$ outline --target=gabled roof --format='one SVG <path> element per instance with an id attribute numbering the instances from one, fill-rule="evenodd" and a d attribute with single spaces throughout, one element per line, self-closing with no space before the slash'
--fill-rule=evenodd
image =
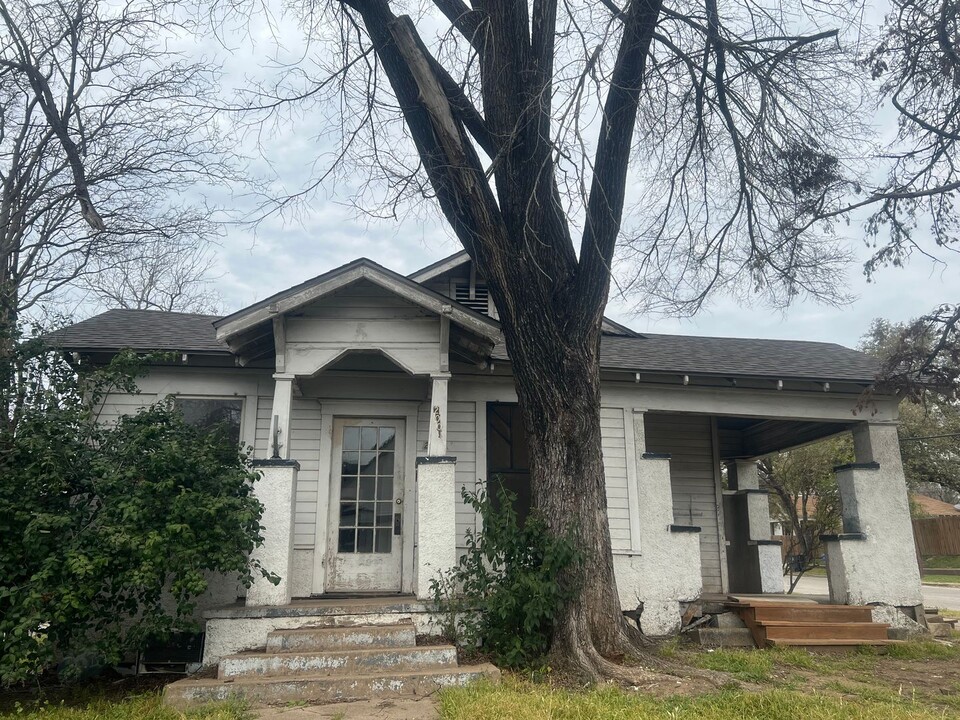
<path id="1" fill-rule="evenodd" d="M 456 253 L 422 268 L 406 276 L 417 283 L 424 283 L 453 270 L 462 265 L 473 261 L 464 249 Z M 631 329 L 604 316 L 601 331 L 607 334 L 638 337 L 642 335 Z"/>
<path id="2" fill-rule="evenodd" d="M 499 323 L 493 319 L 456 302 L 366 258 L 360 258 L 277 294 L 214 322 L 218 340 L 224 341 L 257 325 L 270 321 L 277 315 L 293 311 L 360 280 L 366 280 L 432 312 L 449 317 L 451 321 L 491 341 L 498 341 L 501 336 Z"/>
<path id="3" fill-rule="evenodd" d="M 426 282 L 471 261 L 469 254 L 464 250 L 461 251 L 433 263 L 410 274 L 407 277 L 415 282 L 420 283 Z"/>

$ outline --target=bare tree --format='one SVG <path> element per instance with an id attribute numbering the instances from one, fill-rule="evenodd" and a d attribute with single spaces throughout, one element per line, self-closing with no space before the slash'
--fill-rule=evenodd
<path id="1" fill-rule="evenodd" d="M 80 281 L 80 286 L 91 291 L 103 308 L 150 309 L 154 310 L 209 314 L 216 314 L 222 311 L 222 299 L 214 285 L 216 278 L 209 273 L 214 260 L 212 249 L 209 245 L 190 242 L 183 245 L 162 240 L 137 248 L 133 258 L 114 263 L 107 268 L 86 274 Z"/>
<path id="2" fill-rule="evenodd" d="M 847 258 L 830 236 L 830 219 L 860 179 L 857 69 L 840 44 L 856 16 L 856 3 L 736 3 L 636 0 L 568 4 L 549 0 L 433 0 L 406 16 L 401 3 L 388 0 L 298 0 L 293 3 L 313 49 L 273 87 L 261 87 L 246 103 L 259 120 L 273 119 L 285 107 L 319 106 L 340 137 L 328 170 L 315 180 L 364 176 L 355 201 L 371 212 L 392 214 L 407 200 L 432 198 L 487 282 L 500 315 L 530 444 L 533 499 L 556 534 L 574 533 L 586 560 L 562 579 L 578 592 L 556 621 L 552 661 L 572 666 L 589 677 L 625 677 L 635 682 L 644 671 L 624 668 L 608 659 L 637 653 L 643 639 L 622 619 L 610 547 L 600 437 L 599 331 L 618 242 L 634 260 L 627 281 L 653 305 L 692 313 L 716 290 L 759 292 L 778 305 L 800 296 L 842 301 L 842 267 Z"/>
<path id="3" fill-rule="evenodd" d="M 118 3 L 101 0 L 0 0 L 0 330 L 9 333 L 22 313 L 97 274 L 99 278 L 83 288 L 106 291 L 114 274 L 127 275 L 149 268 L 153 288 L 169 280 L 187 289 L 185 270 L 202 271 L 201 263 L 160 266 L 155 261 L 174 258 L 177 251 L 202 253 L 218 230 L 216 210 L 202 200 L 203 187 L 235 178 L 210 112 L 204 111 L 215 76 L 213 67 L 185 61 L 168 47 L 184 28 L 177 25 L 169 3 L 158 0 L 128 0 Z"/>
<path id="4" fill-rule="evenodd" d="M 784 521 L 788 554 L 784 561 L 784 573 L 790 577 L 789 593 L 793 592 L 804 573 L 816 565 L 825 551 L 821 535 L 839 531 L 841 520 L 839 489 L 834 474 L 834 466 L 853 460 L 851 437 L 846 435 L 774 455 L 763 459 L 759 466 L 762 486 L 771 490 L 776 516 Z"/>

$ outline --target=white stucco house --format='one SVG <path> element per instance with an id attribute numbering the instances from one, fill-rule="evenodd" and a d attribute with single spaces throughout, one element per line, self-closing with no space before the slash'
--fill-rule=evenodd
<path id="1" fill-rule="evenodd" d="M 103 407 L 107 419 L 171 394 L 197 423 L 215 418 L 232 422 L 239 440 L 253 448 L 262 477 L 256 490 L 265 506 L 262 562 L 282 577 L 279 585 L 258 581 L 246 592 L 224 581 L 204 600 L 209 660 L 243 647 L 249 634 L 295 625 L 311 613 L 311 599 L 389 596 L 406 612 L 425 611 L 431 577 L 456 562 L 467 530 L 477 527 L 475 515 L 460 500 L 460 489 L 498 478 L 519 494 L 521 509 L 529 500 L 526 442 L 496 312 L 468 256 L 461 252 L 405 277 L 366 259 L 358 259 L 224 317 L 115 309 L 64 329 L 58 336 L 63 350 L 98 362 L 122 348 L 175 351 L 179 361 L 152 367 L 138 395 L 111 395 Z M 857 463 L 836 470 L 843 502 L 843 532 L 828 541 L 829 588 L 834 602 L 886 604 L 913 614 L 922 601 L 906 490 L 896 434 L 897 398 L 875 394 L 859 406 L 876 370 L 870 357 L 838 345 L 807 342 L 692 337 L 639 333 L 607 321 L 602 344 L 602 426 L 609 515 L 619 594 L 625 611 L 644 605 L 640 624 L 649 635 L 677 630 L 684 604 L 712 594 L 782 592 L 781 548 L 772 538 L 767 498 L 758 485 L 757 457 L 838 433 L 853 432 Z"/>

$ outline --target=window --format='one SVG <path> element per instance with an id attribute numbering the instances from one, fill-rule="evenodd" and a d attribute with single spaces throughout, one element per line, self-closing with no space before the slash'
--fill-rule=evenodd
<path id="1" fill-rule="evenodd" d="M 241 421 L 243 405 L 243 399 L 209 398 L 192 398 L 176 397 L 173 404 L 181 411 L 186 422 L 204 431 L 211 431 L 216 428 L 222 428 L 228 438 L 239 445 L 241 441 Z"/>

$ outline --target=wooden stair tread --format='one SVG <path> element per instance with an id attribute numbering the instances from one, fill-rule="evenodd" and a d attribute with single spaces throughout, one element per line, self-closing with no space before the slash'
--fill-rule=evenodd
<path id="1" fill-rule="evenodd" d="M 850 627 L 856 628 L 869 627 L 879 627 L 888 628 L 891 626 L 886 623 L 878 623 L 867 621 L 862 622 L 832 621 L 825 620 L 819 621 L 795 621 L 773 620 L 756 620 L 755 624 L 767 627 Z"/>
<path id="2" fill-rule="evenodd" d="M 809 610 L 818 609 L 862 610 L 869 606 L 855 605 L 828 604 L 812 602 L 784 602 L 765 601 L 756 603 L 742 602 L 729 602 L 725 604 L 732 608 L 744 608 L 759 609 L 778 608 L 801 609 Z"/>

